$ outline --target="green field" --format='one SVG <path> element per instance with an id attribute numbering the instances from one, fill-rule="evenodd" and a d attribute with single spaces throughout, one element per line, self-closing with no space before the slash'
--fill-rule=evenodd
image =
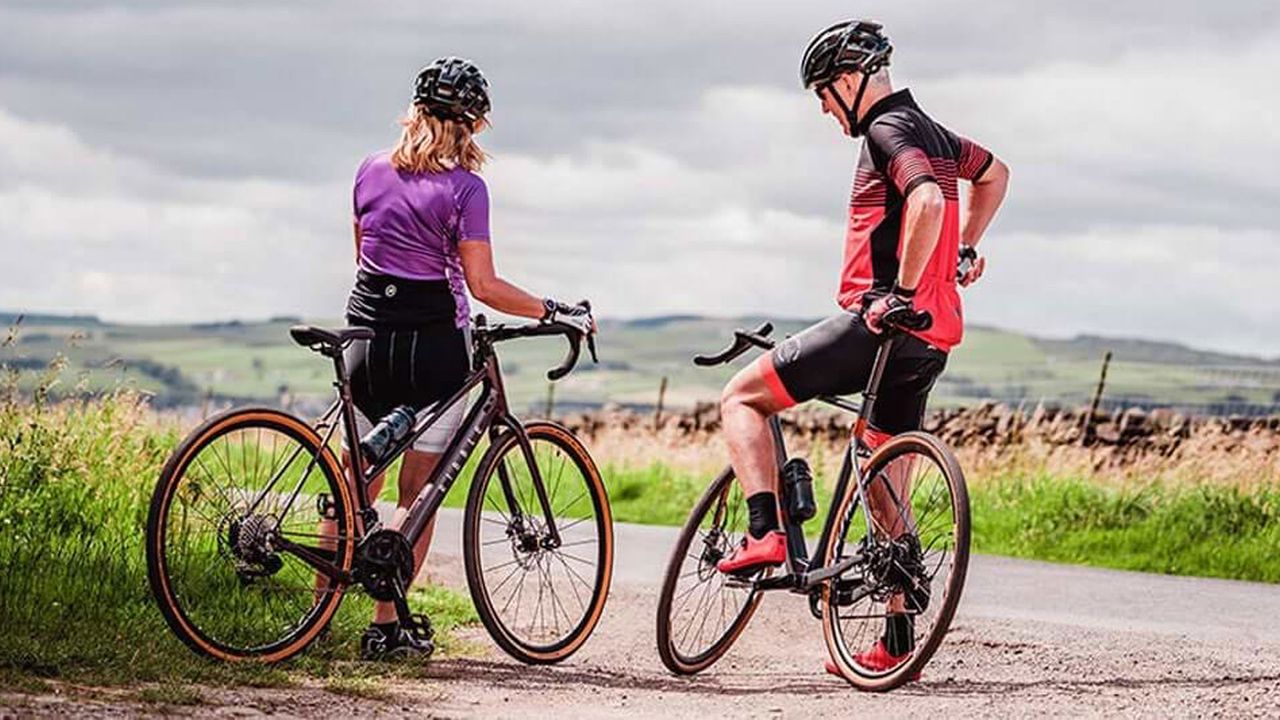
<path id="1" fill-rule="evenodd" d="M 286 330 L 298 319 L 282 318 L 267 322 L 145 326 L 102 323 L 92 318 L 31 317 L 22 322 L 8 347 L 0 348 L 0 363 L 36 371 L 61 353 L 70 363 L 55 393 L 113 388 L 122 384 L 152 393 L 158 406 L 199 405 L 207 395 L 236 400 L 280 401 L 281 397 L 318 403 L 330 392 L 332 367 L 324 359 L 292 344 Z M 1273 411 L 1280 403 L 1280 362 L 1194 350 L 1175 344 L 1089 337 L 1050 341 L 993 328 L 969 328 L 964 343 L 952 353 L 947 369 L 932 395 L 934 405 L 968 404 L 988 399 L 1031 404 L 1044 400 L 1065 405 L 1085 402 L 1096 386 L 1102 352 L 1114 350 L 1105 397 L 1118 402 L 1180 405 L 1220 413 Z M 645 406 L 655 403 L 661 377 L 669 379 L 668 407 L 685 407 L 714 398 L 737 366 L 701 369 L 689 362 L 693 353 L 714 351 L 726 344 L 734 327 L 755 327 L 761 318 L 672 317 L 630 321 L 601 321 L 599 366 L 585 362 L 554 389 L 557 405 L 598 405 L 609 402 Z M 550 338 L 507 342 L 499 351 L 515 407 L 544 406 L 548 388 L 545 371 L 563 357 L 564 342 Z M 777 320 L 776 337 L 803 329 L 807 320 Z M 0 324 L 12 324 L 16 317 L 0 314 Z"/>

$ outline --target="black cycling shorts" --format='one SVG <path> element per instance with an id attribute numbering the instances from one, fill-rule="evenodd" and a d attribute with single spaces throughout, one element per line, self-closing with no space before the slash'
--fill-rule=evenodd
<path id="1" fill-rule="evenodd" d="M 361 272 L 348 307 L 348 324 L 373 328 L 373 340 L 353 343 L 345 354 L 354 403 L 359 411 L 358 423 L 362 433 L 397 406 L 408 405 L 417 411 L 452 396 L 463 386 L 470 371 L 470 350 L 468 333 L 455 325 L 453 300 L 446 281 L 410 281 Z M 463 403 L 458 403 L 414 444 L 417 450 L 438 452 L 442 450 L 462 419 Z M 397 289 L 389 294 L 385 288 L 393 285 Z"/>
<path id="2" fill-rule="evenodd" d="M 860 392 L 866 388 L 881 338 L 868 330 L 858 313 L 843 313 L 822 321 L 783 341 L 761 361 L 765 379 L 780 405 L 789 406 L 823 395 L 845 395 Z M 872 416 L 868 420 L 871 426 L 880 431 L 893 434 L 919 429 L 922 423 L 928 395 L 946 363 L 947 353 L 911 335 L 904 335 L 898 342 L 885 370 Z"/>

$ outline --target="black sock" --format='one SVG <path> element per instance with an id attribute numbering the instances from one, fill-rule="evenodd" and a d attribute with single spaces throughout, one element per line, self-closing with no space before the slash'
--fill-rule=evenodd
<path id="1" fill-rule="evenodd" d="M 883 640 L 885 647 L 889 654 L 898 657 L 909 653 L 914 650 L 914 625 L 913 616 L 905 614 L 890 614 L 886 619 L 886 626 Z"/>
<path id="2" fill-rule="evenodd" d="M 749 509 L 749 532 L 752 538 L 759 540 L 769 532 L 778 529 L 776 496 L 771 492 L 765 491 L 754 494 L 746 499 Z"/>
<path id="3" fill-rule="evenodd" d="M 385 623 L 372 623 L 372 627 L 376 628 L 381 631 L 384 637 L 389 638 L 393 640 L 398 637 L 399 622 L 398 620 Z"/>

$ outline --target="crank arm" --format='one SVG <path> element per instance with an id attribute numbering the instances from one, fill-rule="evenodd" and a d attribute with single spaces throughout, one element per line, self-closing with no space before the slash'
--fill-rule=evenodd
<path id="1" fill-rule="evenodd" d="M 863 556 L 859 554 L 844 559 L 828 567 L 815 570 L 805 574 L 801 580 L 800 586 L 805 590 L 841 574 L 864 561 Z"/>

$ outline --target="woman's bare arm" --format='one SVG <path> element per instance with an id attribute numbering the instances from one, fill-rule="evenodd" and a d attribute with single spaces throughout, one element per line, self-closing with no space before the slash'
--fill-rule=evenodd
<path id="1" fill-rule="evenodd" d="M 545 312 L 542 299 L 497 276 L 490 243 L 482 240 L 463 240 L 459 245 L 459 252 L 467 286 L 472 296 L 477 300 L 500 312 L 530 318 L 542 318 Z"/>

